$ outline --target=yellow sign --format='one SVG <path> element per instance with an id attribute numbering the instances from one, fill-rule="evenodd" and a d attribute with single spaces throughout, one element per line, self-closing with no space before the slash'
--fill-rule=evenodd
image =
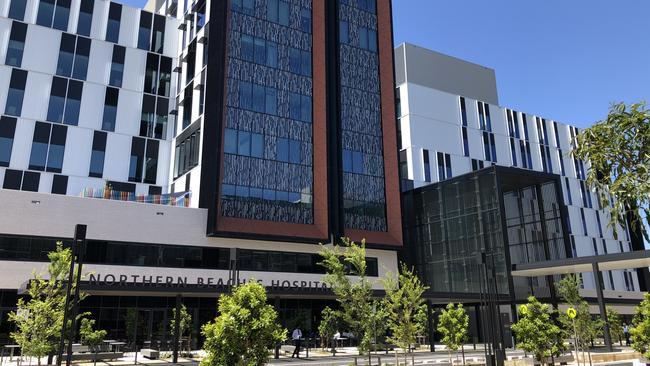
<path id="1" fill-rule="evenodd" d="M 575 318 L 577 314 L 576 310 L 572 307 L 569 307 L 567 310 L 567 314 L 569 318 L 573 319 Z"/>
<path id="2" fill-rule="evenodd" d="M 520 306 L 519 309 L 520 314 L 525 315 L 528 313 L 528 309 L 527 305 L 524 304 Z"/>

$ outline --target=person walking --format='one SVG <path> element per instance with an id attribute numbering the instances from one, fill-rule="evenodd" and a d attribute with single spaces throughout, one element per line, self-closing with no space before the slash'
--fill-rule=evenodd
<path id="1" fill-rule="evenodd" d="M 630 344 L 630 339 L 629 328 L 627 324 L 628 323 L 624 323 L 624 325 L 623 329 L 624 335 L 626 342 L 626 346 L 629 346 Z"/>
<path id="2" fill-rule="evenodd" d="M 292 338 L 295 348 L 293 353 L 291 357 L 292 358 L 296 357 L 299 358 L 301 345 L 302 332 L 298 326 L 296 326 L 292 333 Z"/>

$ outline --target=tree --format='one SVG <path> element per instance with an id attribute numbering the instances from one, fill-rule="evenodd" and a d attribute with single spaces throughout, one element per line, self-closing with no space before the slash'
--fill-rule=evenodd
<path id="1" fill-rule="evenodd" d="M 606 309 L 609 326 L 610 333 L 613 338 L 618 340 L 621 345 L 624 338 L 623 327 L 623 320 L 619 313 L 611 306 L 607 306 Z"/>
<path id="2" fill-rule="evenodd" d="M 630 331 L 630 337 L 633 349 L 642 354 L 645 359 L 650 359 L 650 293 L 644 293 L 644 300 L 636 307 L 635 314 Z"/>
<path id="3" fill-rule="evenodd" d="M 202 333 L 205 337 L 204 349 L 208 355 L 201 361 L 201 366 L 261 366 L 267 362 L 268 350 L 287 338 L 287 330 L 278 324 L 277 313 L 273 307 L 267 304 L 267 297 L 265 288 L 257 282 L 253 281 L 235 287 L 231 295 L 222 295 L 219 299 L 218 310 L 220 315 L 212 322 L 207 323 L 202 326 Z"/>
<path id="4" fill-rule="evenodd" d="M 577 144 L 573 152 L 574 156 L 590 163 L 592 167 L 587 174 L 587 182 L 590 187 L 595 188 L 601 205 L 607 208 L 610 214 L 610 227 L 625 227 L 625 221 L 628 217 L 632 224 L 632 229 L 640 231 L 648 241 L 648 234 L 643 224 L 642 211 L 646 223 L 650 223 L 650 111 L 643 102 L 628 106 L 623 103 L 612 104 L 607 118 L 580 132 L 577 137 Z"/>
<path id="5" fill-rule="evenodd" d="M 517 340 L 517 346 L 527 352 L 533 353 L 536 359 L 545 364 L 547 359 L 552 356 L 559 355 L 564 349 L 562 331 L 556 324 L 552 317 L 552 311 L 550 305 L 540 303 L 534 296 L 530 296 L 527 304 L 523 307 L 524 311 L 520 307 L 519 319 L 511 328 L 515 332 Z"/>
<path id="6" fill-rule="evenodd" d="M 437 330 L 443 336 L 441 342 L 447 347 L 450 364 L 452 363 L 451 356 L 451 351 L 456 351 L 463 345 L 467 338 L 468 334 L 469 318 L 462 304 L 460 302 L 456 307 L 453 303 L 449 303 L 439 316 Z"/>
<path id="7" fill-rule="evenodd" d="M 127 308 L 125 316 L 125 327 L 128 343 L 132 344 L 134 351 L 136 348 L 136 342 L 137 332 L 138 326 L 142 324 L 142 320 L 138 316 L 138 312 L 136 308 Z"/>
<path id="8" fill-rule="evenodd" d="M 180 311 L 179 334 L 179 339 L 186 334 L 189 336 L 187 345 L 188 347 L 187 354 L 191 354 L 191 331 L 192 318 L 188 311 L 186 306 L 182 303 Z M 176 316 L 176 310 L 175 307 L 172 311 L 172 316 L 169 325 L 170 332 L 172 337 L 175 337 L 176 329 L 175 322 Z"/>
<path id="9" fill-rule="evenodd" d="M 359 341 L 359 354 L 369 350 L 373 335 L 371 329 L 373 322 L 372 316 L 373 310 L 372 287 L 366 276 L 367 267 L 366 262 L 365 239 L 358 245 L 348 238 L 342 238 L 341 245 L 335 245 L 331 248 L 321 245 L 321 250 L 319 254 L 324 258 L 320 264 L 327 270 L 323 280 L 336 296 L 337 301 L 340 305 L 341 318 L 350 328 Z M 354 280 L 348 276 L 355 276 Z"/>
<path id="10" fill-rule="evenodd" d="M 47 280 L 40 273 L 34 273 L 26 291 L 29 299 L 20 298 L 17 303 L 17 311 L 9 314 L 9 319 L 16 324 L 16 330 L 10 334 L 12 338 L 21 348 L 24 355 L 37 358 L 40 365 L 40 357 L 51 355 L 57 350 L 63 325 L 66 292 L 66 288 L 72 256 L 71 250 L 63 247 L 62 242 L 57 242 L 55 251 L 48 253 L 49 262 L 47 269 Z M 84 292 L 80 292 L 80 301 L 87 296 Z M 78 320 L 88 314 L 77 314 Z M 73 283 L 71 293 L 75 292 L 75 284 Z"/>
<path id="11" fill-rule="evenodd" d="M 399 347 L 408 351 L 416 342 L 416 336 L 424 332 L 424 326 L 419 318 L 419 314 L 426 310 L 426 306 L 422 297 L 427 288 L 421 282 L 417 276 L 403 263 L 399 275 L 390 274 L 385 277 L 383 281 L 384 288 L 386 292 L 385 302 L 388 315 L 388 326 L 392 333 L 389 340 L 399 346 Z M 406 359 L 406 351 L 404 356 Z"/>
<path id="12" fill-rule="evenodd" d="M 93 330 L 95 319 L 82 318 L 79 333 L 82 344 L 86 344 L 91 351 L 95 353 L 94 364 L 96 364 L 97 359 L 96 355 L 99 349 L 99 344 L 100 346 L 108 333 L 104 330 Z"/>
<path id="13" fill-rule="evenodd" d="M 569 274 L 556 283 L 556 289 L 560 297 L 568 304 L 573 307 L 577 306 L 580 302 L 584 301 L 579 293 L 580 285 L 580 281 L 578 277 L 574 274 Z"/>
<path id="14" fill-rule="evenodd" d="M 338 331 L 339 325 L 340 313 L 328 307 L 325 307 L 321 314 L 321 322 L 319 323 L 318 330 L 323 348 L 325 348 L 333 338 L 335 333 Z"/>

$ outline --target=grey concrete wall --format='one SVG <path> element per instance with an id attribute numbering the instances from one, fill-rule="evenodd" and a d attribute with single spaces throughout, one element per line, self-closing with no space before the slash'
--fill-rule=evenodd
<path id="1" fill-rule="evenodd" d="M 411 44 L 406 43 L 396 47 L 395 54 L 396 84 L 400 85 L 407 82 L 483 101 L 492 104 L 499 104 L 497 91 L 495 71 L 487 67 L 475 64 Z"/>

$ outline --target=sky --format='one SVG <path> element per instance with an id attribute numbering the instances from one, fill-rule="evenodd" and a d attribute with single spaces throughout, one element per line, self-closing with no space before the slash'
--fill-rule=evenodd
<path id="1" fill-rule="evenodd" d="M 629 103 L 650 100 L 650 0 L 397 0 L 393 0 L 394 33 L 395 45 L 408 42 L 495 69 L 500 102 L 503 106 L 581 127 L 585 127 L 605 118 L 611 102 L 623 101 Z M 145 0 L 122 0 L 126 4 L 143 7 Z"/>

